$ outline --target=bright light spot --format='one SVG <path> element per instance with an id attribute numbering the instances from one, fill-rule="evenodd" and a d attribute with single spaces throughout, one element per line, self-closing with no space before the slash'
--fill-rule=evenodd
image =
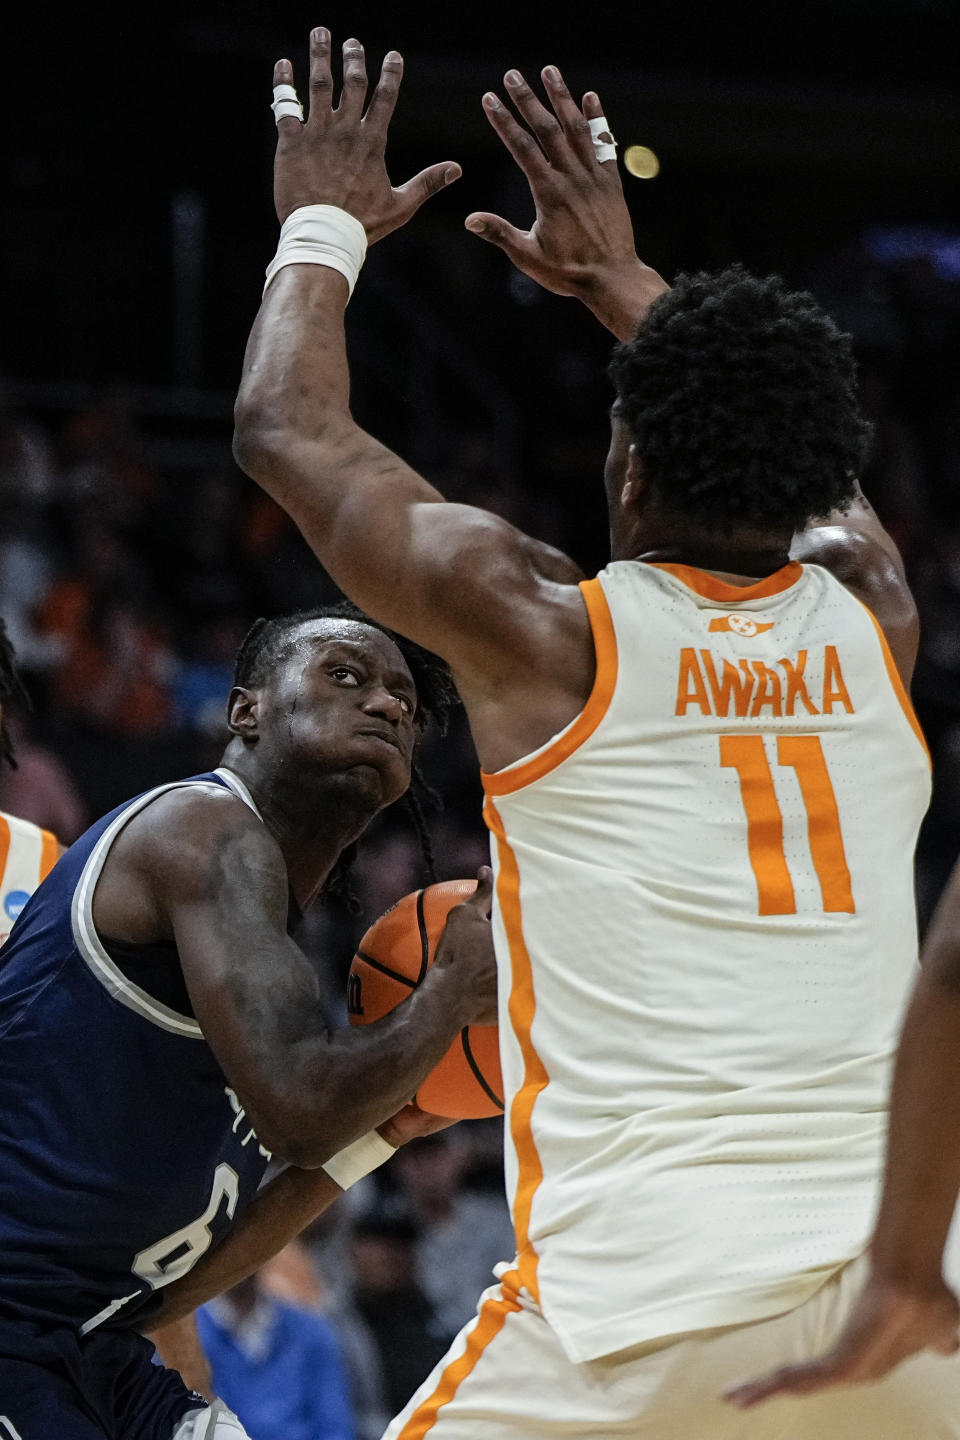
<path id="1" fill-rule="evenodd" d="M 624 153 L 623 160 L 625 167 L 630 174 L 637 178 L 644 179 L 651 179 L 657 176 L 660 170 L 660 162 L 654 151 L 646 146 L 633 144 L 627 147 Z"/>

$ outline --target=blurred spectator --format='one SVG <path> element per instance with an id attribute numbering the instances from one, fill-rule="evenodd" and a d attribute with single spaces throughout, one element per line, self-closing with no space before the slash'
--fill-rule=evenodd
<path id="1" fill-rule="evenodd" d="M 355 1440 L 346 1374 L 336 1338 L 329 1324 L 319 1315 L 284 1302 L 267 1293 L 255 1275 L 197 1312 L 198 1333 L 210 1363 L 216 1393 L 232 1408 L 255 1440 Z"/>
<path id="2" fill-rule="evenodd" d="M 0 767 L 0 809 L 28 820 L 54 833 L 65 846 L 73 842 L 86 827 L 87 817 L 83 801 L 67 768 L 54 751 L 35 742 L 31 735 L 28 717 L 20 708 L 7 702 L 4 706 L 4 723 L 12 742 L 17 762 L 16 769 Z"/>
<path id="3" fill-rule="evenodd" d="M 475 1153 L 464 1127 L 456 1127 L 412 1142 L 401 1149 L 392 1163 L 392 1174 L 418 1225 L 415 1253 L 417 1281 L 428 1297 L 443 1333 L 451 1339 L 474 1314 L 479 1294 L 493 1282 L 492 1268 L 501 1261 L 512 1261 L 515 1251 L 514 1231 L 501 1184 L 496 1191 L 468 1190 L 462 1181 Z"/>
<path id="4" fill-rule="evenodd" d="M 439 1323 L 430 1301 L 417 1280 L 416 1247 L 420 1229 L 402 1208 L 378 1206 L 352 1220 L 348 1232 L 349 1288 L 330 1304 L 329 1318 L 340 1333 L 353 1337 L 348 1344 L 354 1355 L 363 1355 L 367 1373 L 359 1383 L 381 1393 L 388 1417 L 399 1411 L 445 1352 L 448 1338 Z M 364 1436 L 381 1434 L 381 1429 L 364 1432 Z M 371 1374 L 370 1359 L 376 1361 L 376 1371 Z"/>

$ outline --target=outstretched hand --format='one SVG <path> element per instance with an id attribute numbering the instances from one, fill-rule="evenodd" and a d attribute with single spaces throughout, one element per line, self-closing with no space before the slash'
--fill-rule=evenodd
<path id="1" fill-rule="evenodd" d="M 482 97 L 486 116 L 527 179 L 537 213 L 532 227 L 525 232 L 492 213 L 474 212 L 464 221 L 468 229 L 500 247 L 518 268 L 553 293 L 581 298 L 621 338 L 628 338 L 649 302 L 669 287 L 636 256 L 632 224 L 615 159 L 599 161 L 589 122 L 604 114 L 598 96 L 590 91 L 578 107 L 557 68 L 548 65 L 541 73 L 550 109 L 542 103 L 518 70 L 510 70 L 505 77 L 506 90 L 528 128 L 521 124 L 492 91 Z"/>
<path id="2" fill-rule="evenodd" d="M 274 173 L 274 198 L 278 218 L 282 224 L 293 210 L 305 205 L 329 204 L 346 210 L 363 224 L 370 244 L 406 223 L 426 200 L 461 176 L 460 166 L 450 161 L 431 165 L 398 187 L 392 186 L 385 166 L 385 150 L 389 125 L 397 100 L 403 72 L 403 58 L 394 50 L 385 55 L 379 79 L 367 105 L 368 83 L 364 47 L 354 38 L 343 43 L 343 75 L 339 103 L 334 105 L 334 82 L 331 66 L 331 35 L 325 27 L 317 27 L 310 35 L 309 109 L 304 123 L 290 115 L 279 120 Z M 295 84 L 292 62 L 283 58 L 274 67 L 273 84 Z"/>
<path id="3" fill-rule="evenodd" d="M 776 1395 L 807 1396 L 830 1388 L 854 1386 L 879 1380 L 907 1358 L 927 1348 L 947 1356 L 959 1351 L 960 1308 L 953 1293 L 941 1282 L 925 1290 L 908 1289 L 872 1274 L 847 1322 L 833 1346 L 821 1356 L 807 1362 L 785 1366 L 755 1380 L 732 1385 L 724 1393 L 724 1398 L 739 1408 L 749 1408 Z"/>

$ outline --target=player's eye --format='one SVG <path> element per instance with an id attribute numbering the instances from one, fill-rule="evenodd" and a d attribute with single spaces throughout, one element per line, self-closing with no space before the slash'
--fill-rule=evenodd
<path id="1" fill-rule="evenodd" d="M 354 670 L 345 666 L 337 666 L 332 668 L 330 672 L 333 678 L 345 684 L 359 685 L 359 678 Z"/>
<path id="2" fill-rule="evenodd" d="M 399 702 L 405 714 L 412 715 L 416 705 L 408 695 L 400 693 L 394 696 Z"/>

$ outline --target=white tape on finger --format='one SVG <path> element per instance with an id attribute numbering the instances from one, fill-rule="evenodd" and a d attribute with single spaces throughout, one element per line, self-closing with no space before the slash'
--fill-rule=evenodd
<path id="1" fill-rule="evenodd" d="M 598 161 L 604 162 L 616 159 L 617 143 L 604 116 L 589 119 L 589 125 Z"/>
<path id="2" fill-rule="evenodd" d="M 288 84 L 279 84 L 273 88 L 273 101 L 270 107 L 277 123 L 283 118 L 293 117 L 297 119 L 302 123 L 304 119 L 303 107 L 298 98 L 295 87 Z"/>

